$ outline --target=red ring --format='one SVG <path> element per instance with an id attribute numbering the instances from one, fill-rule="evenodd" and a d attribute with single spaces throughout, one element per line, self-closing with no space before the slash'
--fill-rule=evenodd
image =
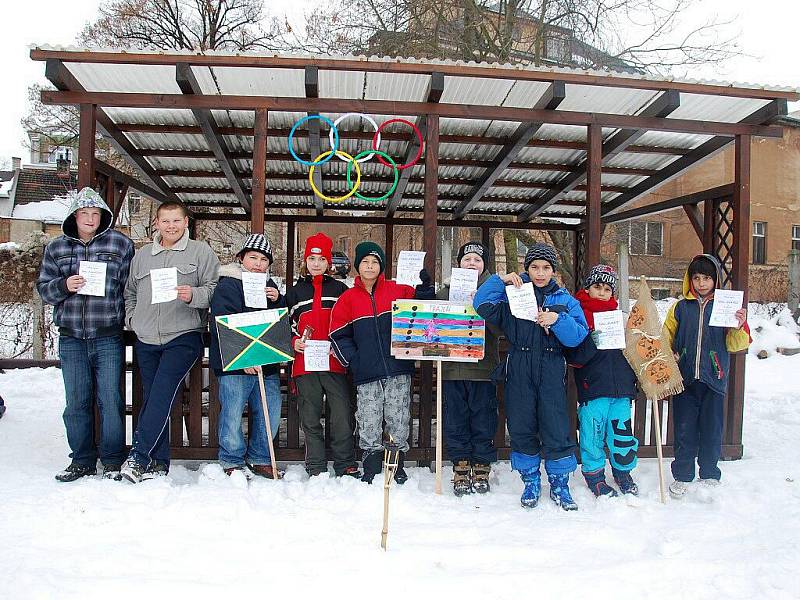
<path id="1" fill-rule="evenodd" d="M 417 154 L 413 160 L 406 164 L 396 166 L 399 171 L 414 166 L 420 159 L 424 150 L 424 141 L 421 133 L 415 124 L 405 119 L 396 118 L 383 122 L 374 133 L 372 144 L 372 149 L 378 150 L 376 143 L 378 137 L 382 129 L 389 124 L 397 122 L 410 126 L 416 135 L 419 141 L 419 148 Z M 377 155 L 378 161 L 386 167 L 392 168 L 394 167 L 384 160 L 381 156 Z"/>

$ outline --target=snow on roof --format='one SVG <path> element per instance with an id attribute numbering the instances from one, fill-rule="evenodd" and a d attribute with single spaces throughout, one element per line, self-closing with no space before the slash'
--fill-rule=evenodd
<path id="1" fill-rule="evenodd" d="M 34 202 L 15 206 L 12 215 L 13 218 L 33 220 L 37 220 L 50 223 L 62 223 L 68 214 L 71 199 L 67 196 L 61 196 L 54 199 L 55 200 Z"/>
<path id="2" fill-rule="evenodd" d="M 8 196 L 12 187 L 14 182 L 12 179 L 8 181 L 0 181 L 0 196 Z"/>

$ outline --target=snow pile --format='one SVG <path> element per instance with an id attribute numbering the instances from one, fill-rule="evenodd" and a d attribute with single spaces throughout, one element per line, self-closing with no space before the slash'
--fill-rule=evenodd
<path id="1" fill-rule="evenodd" d="M 0 181 L 0 196 L 8 196 L 14 183 L 14 179 L 6 181 Z"/>
<path id="2" fill-rule="evenodd" d="M 22 219 L 36 220 L 53 223 L 61 223 L 66 218 L 72 199 L 69 195 L 66 195 L 57 197 L 52 200 L 48 201 L 33 202 L 15 206 L 11 217 Z"/>
<path id="3" fill-rule="evenodd" d="M 753 341 L 749 350 L 750 354 L 757 355 L 763 351 L 770 357 L 780 348 L 792 349 L 800 347 L 800 327 L 794 319 L 786 304 L 769 303 L 765 305 L 750 303 L 748 307 L 748 321 Z"/>
<path id="4" fill-rule="evenodd" d="M 15 251 L 19 249 L 21 247 L 15 242 L 7 242 L 5 243 L 0 243 L 0 251 Z"/>

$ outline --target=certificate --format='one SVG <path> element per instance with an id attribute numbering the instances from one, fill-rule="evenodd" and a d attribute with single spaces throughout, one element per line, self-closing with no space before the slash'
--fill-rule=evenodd
<path id="1" fill-rule="evenodd" d="M 625 349 L 626 345 L 623 315 L 620 310 L 607 311 L 594 313 L 594 319 L 595 329 L 598 333 L 597 350 L 618 349 Z"/>
<path id="2" fill-rule="evenodd" d="M 256 273 L 243 271 L 241 272 L 245 304 L 249 308 L 268 308 L 268 300 L 265 292 L 267 277 L 267 273 Z"/>
<path id="3" fill-rule="evenodd" d="M 527 282 L 518 288 L 512 284 L 505 287 L 506 294 L 509 300 L 510 310 L 515 317 L 526 320 L 535 321 L 538 316 L 538 306 L 533 287 L 533 283 Z"/>
<path id="4" fill-rule="evenodd" d="M 168 267 L 166 268 L 154 269 L 150 270 L 151 288 L 152 293 L 151 302 L 153 304 L 167 302 L 177 299 L 177 267 Z"/>
<path id="5" fill-rule="evenodd" d="M 329 341 L 317 340 L 306 340 L 303 354 L 305 370 L 309 372 L 330 371 L 330 350 L 331 344 Z"/>
<path id="6" fill-rule="evenodd" d="M 470 303 L 472 295 L 477 288 L 478 278 L 480 273 L 473 269 L 452 268 L 449 292 L 449 302 L 459 302 Z"/>
<path id="7" fill-rule="evenodd" d="M 399 255 L 396 269 L 395 280 L 398 283 L 414 286 L 421 284 L 419 274 L 424 265 L 425 251 L 401 251 Z"/>
<path id="8" fill-rule="evenodd" d="M 739 290 L 730 290 L 718 289 L 714 291 L 713 305 L 709 323 L 709 326 L 738 328 L 739 324 L 735 316 L 736 311 L 743 307 L 744 297 L 744 292 Z"/>
<path id="9" fill-rule="evenodd" d="M 107 263 L 103 262 L 87 261 L 79 261 L 79 275 L 85 279 L 85 284 L 81 289 L 77 291 L 77 294 L 82 295 L 100 296 L 101 297 L 105 295 L 105 288 Z"/>

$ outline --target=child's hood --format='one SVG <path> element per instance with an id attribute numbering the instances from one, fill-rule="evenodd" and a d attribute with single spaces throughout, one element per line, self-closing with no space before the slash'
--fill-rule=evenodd
<path id="1" fill-rule="evenodd" d="M 708 254 L 700 254 L 693 257 L 689 264 L 698 258 L 704 258 L 712 263 L 717 273 L 716 282 L 716 286 L 718 286 L 722 280 L 722 268 L 718 259 L 712 255 Z M 697 297 L 692 286 L 690 278 L 688 264 L 684 274 L 683 283 L 683 296 L 687 299 L 696 299 Z"/>

